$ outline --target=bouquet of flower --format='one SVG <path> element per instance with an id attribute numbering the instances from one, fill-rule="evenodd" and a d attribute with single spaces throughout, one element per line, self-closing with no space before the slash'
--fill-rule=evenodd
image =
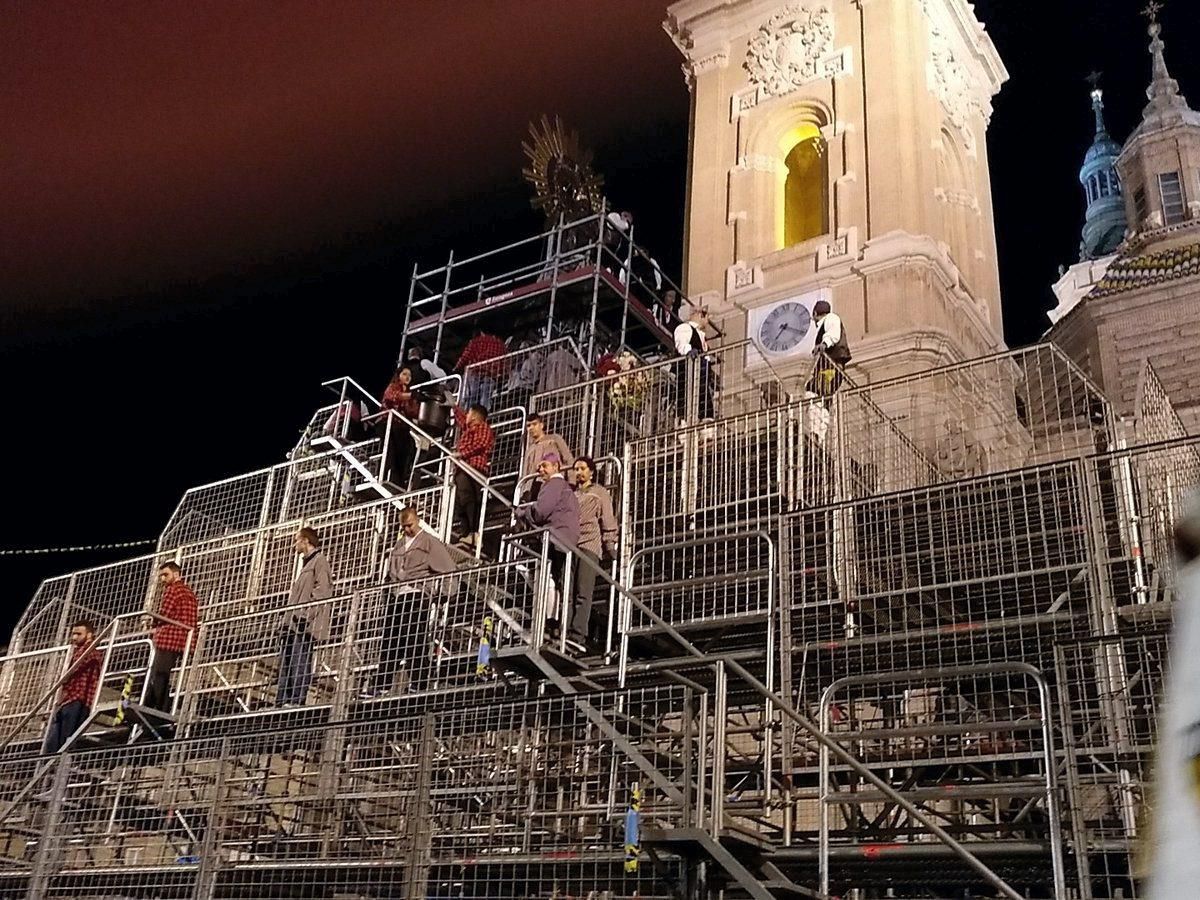
<path id="1" fill-rule="evenodd" d="M 620 374 L 610 383 L 608 391 L 611 404 L 616 409 L 632 410 L 641 408 L 646 402 L 650 387 L 650 380 L 645 370 L 633 371 L 641 366 L 639 360 L 631 353 L 627 351 L 615 357 L 611 364 L 616 367 L 608 374 Z"/>

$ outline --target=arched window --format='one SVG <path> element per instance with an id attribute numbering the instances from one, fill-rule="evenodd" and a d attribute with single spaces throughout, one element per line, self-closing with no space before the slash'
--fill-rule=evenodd
<path id="1" fill-rule="evenodd" d="M 819 128 L 815 124 L 805 123 L 791 131 L 783 143 L 786 153 L 784 161 L 787 171 L 784 187 L 783 218 L 783 234 L 784 246 L 792 246 L 829 233 L 829 187 L 827 146 Z"/>

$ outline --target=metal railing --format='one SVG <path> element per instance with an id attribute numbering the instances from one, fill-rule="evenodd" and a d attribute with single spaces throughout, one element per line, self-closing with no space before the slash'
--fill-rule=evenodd
<path id="1" fill-rule="evenodd" d="M 637 779 L 664 828 L 697 827 L 715 840 L 734 822 L 780 842 L 819 835 L 794 820 L 821 807 L 887 809 L 900 843 L 950 853 L 1003 896 L 1015 896 L 970 844 L 1036 844 L 1041 863 L 1061 863 L 1047 830 L 1058 818 L 1049 786 L 1064 765 L 1065 811 L 1077 867 L 1099 896 L 1136 890 L 1124 873 L 1149 779 L 1147 750 L 1166 639 L 1150 639 L 1143 624 L 1169 610 L 1176 573 L 1169 551 L 1170 525 L 1185 494 L 1200 483 L 1196 438 L 1096 451 L 1110 425 L 1072 369 L 1036 354 L 1005 356 L 913 377 L 907 407 L 899 383 L 841 388 L 832 399 L 789 403 L 645 438 L 629 444 L 624 543 L 629 578 L 600 577 L 629 614 L 622 634 L 640 643 L 615 669 L 598 664 L 585 677 L 631 690 L 690 689 L 686 712 L 663 705 L 653 723 L 635 714 L 636 701 L 591 700 L 584 680 L 544 675 L 567 695 L 562 732 L 539 731 L 552 706 L 505 706 L 486 722 L 493 735 L 523 725 L 526 738 L 488 743 L 471 725 L 501 708 L 505 681 L 481 661 L 481 649 L 543 651 L 545 619 L 564 615 L 547 594 L 549 536 L 535 553 L 397 589 L 380 583 L 402 502 L 416 502 L 430 523 L 441 523 L 453 500 L 445 476 L 463 469 L 444 442 L 435 443 L 442 482 L 417 495 L 334 510 L 314 519 L 333 565 L 338 595 L 328 601 L 331 635 L 316 646 L 317 678 L 312 707 L 277 718 L 270 705 L 287 592 L 298 562 L 290 541 L 298 521 L 270 524 L 177 549 L 206 611 L 181 719 L 191 727 L 235 730 L 216 756 L 191 737 L 166 747 L 77 752 L 39 775 L 73 803 L 54 813 L 62 835 L 11 852 L 42 873 L 63 872 L 60 894 L 102 869 L 112 889 L 138 866 L 172 864 L 201 880 L 234 866 L 264 892 L 298 862 L 316 893 L 321 869 L 368 860 L 377 873 L 399 858 L 415 882 L 362 875 L 363 891 L 414 891 L 433 862 L 461 867 L 460 886 L 486 896 L 495 883 L 475 867 L 527 853 L 536 896 L 568 887 L 584 895 L 585 870 L 552 856 L 552 844 L 621 867 L 613 829 Z M 62 625 L 78 612 L 106 620 L 145 609 L 160 553 L 46 582 L 0 675 L 13 722 L 59 678 Z M 1025 467 L 999 453 L 970 471 L 966 442 L 924 441 L 934 406 L 923 391 L 958 379 L 981 404 L 974 439 L 1011 414 Z M 780 557 L 764 576 L 739 549 L 728 566 L 690 545 L 654 553 L 654 544 L 733 540 L 714 531 L 720 509 L 770 534 Z M 507 786 L 500 807 L 471 805 L 470 793 L 452 795 L 459 757 L 501 773 L 523 771 L 528 833 L 518 836 Z M 988 773 L 943 808 L 939 782 L 902 784 L 882 769 L 929 770 L 941 764 Z M 11 799 L 36 771 L 25 757 L 0 760 L 0 797 Z M 1017 663 L 1050 672 L 1052 659 L 1063 712 L 1046 707 L 1043 682 L 1021 688 Z M 795 792 L 792 779 L 817 778 L 822 754 L 837 785 L 822 801 Z M 825 866 L 864 831 L 826 828 Z M 492 503 L 511 507 L 510 487 L 472 476 Z M 702 624 L 740 619 L 750 624 L 711 643 Z M 837 687 L 825 729 L 810 719 L 830 685 Z M 1045 731 L 1058 717 L 1068 738 L 1058 755 Z M 355 728 L 379 730 L 386 740 L 347 743 Z M 1017 383 L 1011 410 L 986 399 Z M 673 488 L 681 469 L 713 482 Z M 171 821 L 170 827 L 134 828 L 131 807 L 143 821 Z M 438 804 L 441 825 L 425 827 L 428 804 Z M 94 805 L 107 791 L 137 802 Z M 363 775 L 353 788 L 335 787 L 349 770 Z M 577 421 L 600 420 L 584 397 Z M 623 769 L 593 759 L 595 753 L 617 754 Z M 693 662 L 663 658 L 676 643 Z M 675 570 L 704 574 L 700 584 L 685 583 Z M 354 704 L 379 681 L 392 688 Z M 650 893 L 640 875 L 626 885 Z M 1009 373 L 988 388 L 985 375 Z M 1020 770 L 1028 783 L 1005 783 Z"/>
<path id="2" fill-rule="evenodd" d="M 478 893 L 507 870 L 507 883 L 522 896 L 542 896 L 553 884 L 585 895 L 587 880 L 612 865 L 623 869 L 626 815 L 636 790 L 642 827 L 671 828 L 687 822 L 705 745 L 706 693 L 681 684 L 568 697 L 503 702 L 354 723 L 336 729 L 278 728 L 269 735 L 238 735 L 61 755 L 44 775 L 51 786 L 44 801 L 28 801 L 51 811 L 36 846 L 28 848 L 35 894 L 53 873 L 56 889 L 79 893 L 85 882 L 120 889 L 123 877 L 169 867 L 202 897 L 218 875 L 240 877 L 243 888 L 266 889 L 284 872 L 301 889 L 323 874 L 313 866 L 346 867 L 338 882 L 345 888 L 423 896 L 437 890 L 426 882 L 452 866 L 457 882 Z M 615 876 L 632 894 L 650 895 L 653 871 Z M 255 823 L 276 825 L 269 838 L 254 833 Z M 643 770 L 653 758 L 654 779 Z"/>
<path id="3" fill-rule="evenodd" d="M 404 342 L 417 341 L 433 346 L 435 355 L 446 356 L 446 333 L 481 315 L 494 319 L 508 307 L 519 305 L 527 326 L 545 338 L 573 335 L 584 360 L 593 362 L 605 344 L 640 349 L 670 345 L 668 309 L 683 295 L 645 251 L 633 244 L 632 228 L 624 232 L 608 220 L 607 207 L 599 213 L 573 222 L 563 221 L 546 233 L 464 260 L 451 255 L 446 266 L 424 273 L 414 267 L 404 330 Z M 581 287 L 590 290 L 590 299 L 580 302 Z"/>
<path id="4" fill-rule="evenodd" d="M 547 429 L 563 436 L 577 452 L 595 456 L 621 455 L 626 442 L 655 434 L 663 434 L 683 425 L 733 418 L 754 411 L 767 409 L 787 403 L 788 395 L 780 378 L 766 362 L 748 369 L 748 352 L 756 345 L 746 339 L 698 356 L 674 356 L 533 396 L 533 407 L 547 419 Z"/>
<path id="5" fill-rule="evenodd" d="M 96 696 L 87 704 L 92 714 L 105 693 L 106 683 L 115 675 L 121 684 L 128 678 L 141 674 L 145 676 L 153 666 L 155 651 L 151 631 L 144 626 L 145 613 L 132 613 L 114 617 L 94 637 L 78 660 L 71 662 L 72 646 L 68 645 L 3 658 L 0 662 L 6 666 L 21 660 L 64 655 L 58 678 L 24 709 L 7 704 L 3 718 L 15 722 L 0 740 L 0 757 L 4 756 L 10 746 L 19 738 L 43 734 L 58 706 L 53 702 L 64 684 L 82 668 L 92 650 L 101 652 L 101 665 Z M 193 632 L 189 628 L 178 670 L 178 690 L 172 697 L 168 714 L 174 715 L 186 679 L 193 647 Z M 185 627 L 181 622 L 154 614 L 156 623 Z M 143 676 L 137 702 L 143 703 L 149 680 Z M 66 741 L 67 746 L 90 724 L 90 717 Z M 146 649 L 150 651 L 145 663 L 139 663 L 137 652 Z M 122 628 L 132 623 L 141 626 L 134 630 Z M 114 693 L 122 694 L 118 687 Z"/>
<path id="6" fill-rule="evenodd" d="M 1022 900 L 1022 896 L 937 822 L 935 817 L 920 808 L 877 775 L 866 765 L 830 736 L 816 723 L 801 715 L 787 699 L 772 691 L 734 658 L 728 655 L 707 656 L 670 624 L 648 607 L 636 595 L 625 592 L 625 597 L 682 648 L 686 654 L 699 661 L 718 663 L 782 714 L 811 740 L 831 754 L 880 792 L 881 796 L 901 809 L 926 828 L 932 835 L 970 868 L 1009 900 Z"/>
<path id="7" fill-rule="evenodd" d="M 866 674 L 838 679 L 824 690 L 819 707 L 822 732 L 895 782 L 894 789 L 929 815 L 957 828 L 965 843 L 1027 841 L 1031 832 L 1049 846 L 1052 897 L 1067 897 L 1057 776 L 1058 762 L 1051 723 L 1052 705 L 1049 683 L 1039 670 L 1025 663 L 993 663 L 984 665 Z M 886 814 L 895 797 L 834 772 L 829 742 L 820 747 L 819 806 L 820 892 L 827 896 L 831 888 L 832 814 L 841 809 L 846 821 L 841 842 L 889 843 L 897 856 L 905 847 L 938 840 L 925 823 Z M 1016 760 L 1033 759 L 1039 768 L 1013 773 Z M 1031 810 L 1040 803 L 1043 820 L 1039 827 Z M 947 780 L 947 767 L 965 773 L 955 780 Z M 871 814 L 875 821 L 863 828 Z"/>

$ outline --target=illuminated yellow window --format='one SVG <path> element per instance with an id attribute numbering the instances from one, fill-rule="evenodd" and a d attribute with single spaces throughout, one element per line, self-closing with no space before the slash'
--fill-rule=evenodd
<path id="1" fill-rule="evenodd" d="M 825 141 L 816 125 L 807 123 L 792 131 L 785 141 L 787 174 L 784 186 L 783 219 L 783 246 L 791 246 L 825 234 L 829 231 L 828 214 L 828 161 Z"/>

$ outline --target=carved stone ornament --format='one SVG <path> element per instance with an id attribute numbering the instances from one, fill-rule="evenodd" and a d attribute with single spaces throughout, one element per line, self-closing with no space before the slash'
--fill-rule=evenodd
<path id="1" fill-rule="evenodd" d="M 824 245 L 824 256 L 826 261 L 842 258 L 848 256 L 850 251 L 848 235 L 841 235 L 831 242 Z"/>
<path id="2" fill-rule="evenodd" d="M 761 266 L 736 262 L 726 271 L 726 296 L 731 297 L 756 291 L 763 286 L 763 271 Z"/>
<path id="3" fill-rule="evenodd" d="M 962 134 L 969 147 L 973 140 L 971 121 L 973 117 L 984 113 L 981 103 L 975 90 L 972 76 L 968 69 L 956 56 L 950 41 L 939 28 L 930 23 L 930 46 L 929 87 L 944 109 L 950 121 Z"/>
<path id="4" fill-rule="evenodd" d="M 789 6 L 769 19 L 750 41 L 745 67 L 753 83 L 763 88 L 768 94 L 776 96 L 787 93 L 823 75 L 819 67 L 820 60 L 832 51 L 834 38 L 832 13 L 825 2 L 810 7 L 797 4 Z"/>

